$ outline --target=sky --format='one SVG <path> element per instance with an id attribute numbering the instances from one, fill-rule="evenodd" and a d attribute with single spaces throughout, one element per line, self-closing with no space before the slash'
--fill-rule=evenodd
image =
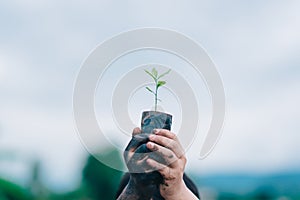
<path id="1" fill-rule="evenodd" d="M 41 160 L 44 180 L 48 186 L 55 189 L 62 188 L 70 189 L 80 180 L 79 173 L 85 160 L 87 153 L 77 134 L 73 116 L 72 97 L 75 80 L 82 64 L 92 50 L 103 41 L 121 32 L 137 28 L 150 27 L 157 27 L 175 30 L 188 36 L 200 44 L 206 51 L 215 64 L 222 78 L 226 96 L 226 118 L 221 137 L 213 152 L 204 160 L 198 160 L 199 141 L 195 143 L 187 154 L 188 158 L 187 170 L 196 171 L 203 174 L 218 173 L 268 173 L 297 170 L 300 166 L 299 148 L 300 86 L 300 26 L 299 1 L 252 1 L 250 5 L 242 1 L 175 1 L 113 1 L 38 1 L 26 0 L 22 1 L 0 1 L 0 157 L 0 175 L 21 183 L 27 182 L 24 176 L 30 166 L 26 163 L 36 160 Z"/>

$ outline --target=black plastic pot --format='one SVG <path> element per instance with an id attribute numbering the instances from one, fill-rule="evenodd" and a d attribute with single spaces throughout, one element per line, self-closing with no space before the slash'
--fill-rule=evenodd
<path id="1" fill-rule="evenodd" d="M 164 129 L 171 130 L 172 119 L 172 115 L 166 113 L 153 111 L 144 111 L 142 114 L 141 125 L 142 133 L 148 134 L 152 134 L 153 133 L 153 129 L 159 128 L 160 129 Z M 151 172 L 139 174 L 140 178 L 146 186 L 147 185 L 156 185 L 156 187 L 163 182 L 163 179 L 160 173 L 156 171 Z M 152 152 L 144 145 L 142 145 L 146 148 L 140 148 L 140 150 L 145 152 L 138 152 L 141 153 L 145 153 Z"/>
<path id="2" fill-rule="evenodd" d="M 154 111 L 144 111 L 142 114 L 141 126 L 142 132 L 143 133 L 151 133 L 154 131 L 152 130 L 158 128 L 160 129 L 164 129 L 171 130 L 172 119 L 172 115 L 166 113 Z"/>

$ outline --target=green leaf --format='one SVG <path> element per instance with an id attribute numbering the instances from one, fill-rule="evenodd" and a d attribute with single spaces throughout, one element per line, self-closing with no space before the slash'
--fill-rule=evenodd
<path id="1" fill-rule="evenodd" d="M 168 74 L 169 72 L 170 74 L 171 69 L 169 69 L 169 70 L 157 77 L 159 78 L 156 79 L 159 79 Z"/>
<path id="2" fill-rule="evenodd" d="M 156 81 L 156 77 L 153 77 L 155 76 L 151 74 L 148 70 L 143 70 L 149 75 Z"/>
<path id="3" fill-rule="evenodd" d="M 166 81 L 158 81 L 157 86 L 157 88 L 166 84 Z"/>
<path id="4" fill-rule="evenodd" d="M 157 70 L 154 68 L 152 68 L 152 74 L 156 79 L 158 75 L 158 74 Z"/>
<path id="5" fill-rule="evenodd" d="M 152 93 L 155 94 L 149 87 L 146 87 L 147 90 Z"/>

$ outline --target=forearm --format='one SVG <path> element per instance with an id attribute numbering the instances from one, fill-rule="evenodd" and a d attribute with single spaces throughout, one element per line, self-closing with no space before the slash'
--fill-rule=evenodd
<path id="1" fill-rule="evenodd" d="M 184 182 L 181 186 L 176 189 L 176 191 L 169 192 L 164 195 L 165 200 L 199 200 L 191 191 L 185 184 Z"/>

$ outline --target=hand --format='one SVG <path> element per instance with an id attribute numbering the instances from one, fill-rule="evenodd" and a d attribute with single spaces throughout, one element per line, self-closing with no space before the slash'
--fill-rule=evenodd
<path id="1" fill-rule="evenodd" d="M 149 135 L 149 142 L 147 142 L 147 148 L 155 152 L 163 158 L 165 164 L 149 157 L 146 162 L 153 168 L 154 168 L 161 174 L 163 178 L 163 182 L 160 186 L 160 192 L 163 197 L 167 200 L 172 199 L 197 199 L 190 191 L 186 186 L 183 180 L 183 176 L 186 163 L 186 158 L 184 154 L 184 151 L 178 139 L 175 134 L 167 130 L 163 129 L 156 129 L 153 134 Z"/>
<path id="2" fill-rule="evenodd" d="M 198 199 L 186 186 L 183 180 L 183 175 L 186 163 L 186 159 L 183 148 L 181 146 L 175 134 L 165 129 L 158 129 L 152 134 L 142 134 L 140 128 L 135 128 L 133 132 L 133 136 L 124 153 L 124 158 L 130 173 L 130 180 L 127 186 L 117 200 L 125 200 L 150 199 L 153 193 L 158 189 L 165 200 L 178 200 L 182 199 L 187 200 Z M 136 172 L 147 172 L 145 173 L 134 173 Z M 144 152 L 152 152 L 150 154 Z"/>

